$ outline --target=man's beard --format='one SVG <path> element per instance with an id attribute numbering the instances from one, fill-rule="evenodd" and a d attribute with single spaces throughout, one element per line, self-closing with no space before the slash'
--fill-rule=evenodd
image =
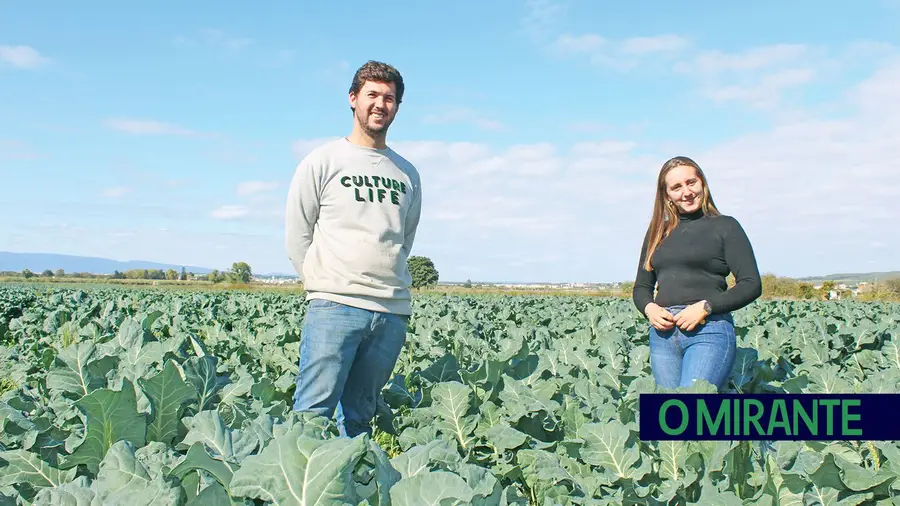
<path id="1" fill-rule="evenodd" d="M 374 137 L 380 137 L 385 135 L 393 119 L 389 119 L 385 112 L 385 121 L 382 126 L 376 127 L 370 127 L 368 124 L 368 115 L 364 118 L 358 113 L 355 114 L 358 125 L 368 135 Z M 370 116 L 373 113 L 369 113 Z"/>

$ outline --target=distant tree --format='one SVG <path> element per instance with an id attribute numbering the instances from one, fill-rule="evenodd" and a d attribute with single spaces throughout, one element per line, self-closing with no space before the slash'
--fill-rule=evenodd
<path id="1" fill-rule="evenodd" d="M 873 300 L 882 301 L 886 300 L 895 301 L 900 301 L 900 278 L 889 278 L 872 282 L 864 288 L 861 286 L 858 297 L 862 300 Z"/>
<path id="2" fill-rule="evenodd" d="M 178 272 L 171 268 L 166 271 L 166 280 L 177 280 L 178 278 Z"/>
<path id="3" fill-rule="evenodd" d="M 816 291 L 811 283 L 804 282 L 800 282 L 798 289 L 798 297 L 802 299 L 812 299 L 816 298 Z"/>
<path id="4" fill-rule="evenodd" d="M 112 279 L 125 279 L 126 275 L 117 270 L 115 270 L 113 274 L 111 276 Z"/>
<path id="5" fill-rule="evenodd" d="M 900 277 L 896 278 L 889 278 L 880 283 L 892 296 L 900 296 Z"/>
<path id="6" fill-rule="evenodd" d="M 55 272 L 55 276 L 58 277 L 64 277 L 66 274 L 64 269 L 57 269 Z"/>
<path id="7" fill-rule="evenodd" d="M 231 278 L 232 282 L 245 284 L 250 282 L 252 278 L 252 271 L 250 266 L 245 262 L 234 262 L 231 271 Z"/>
<path id="8" fill-rule="evenodd" d="M 54 273 L 50 269 L 46 269 L 42 272 L 41 276 L 44 277 L 54 277 Z"/>
<path id="9" fill-rule="evenodd" d="M 147 269 L 131 269 L 127 270 L 123 273 L 126 279 L 148 279 Z"/>
<path id="10" fill-rule="evenodd" d="M 466 288 L 472 288 L 472 284 L 471 279 L 467 279 L 463 284 L 463 287 Z"/>
<path id="11" fill-rule="evenodd" d="M 222 277 L 219 272 L 218 269 L 213 269 L 207 276 L 207 280 L 213 283 L 218 283 L 223 280 Z"/>
<path id="12" fill-rule="evenodd" d="M 33 272 L 26 268 L 22 272 L 22 276 L 27 279 L 31 278 L 35 276 Z"/>
<path id="13" fill-rule="evenodd" d="M 423 256 L 411 256 L 408 260 L 408 265 L 412 279 L 412 284 L 414 288 L 418 288 L 431 287 L 437 284 L 439 280 L 439 273 L 431 259 Z"/>
<path id="14" fill-rule="evenodd" d="M 185 281 L 187 280 L 187 276 L 186 271 L 184 267 L 182 267 L 181 270 L 180 279 L 181 281 Z"/>

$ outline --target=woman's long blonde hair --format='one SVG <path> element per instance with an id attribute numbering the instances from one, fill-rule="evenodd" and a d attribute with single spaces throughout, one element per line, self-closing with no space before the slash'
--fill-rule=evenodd
<path id="1" fill-rule="evenodd" d="M 678 156 L 670 159 L 663 164 L 658 176 L 656 197 L 655 197 L 653 213 L 647 232 L 648 240 L 646 258 L 642 267 L 647 271 L 652 271 L 651 261 L 654 253 L 664 239 L 679 222 L 679 215 L 676 207 L 667 197 L 665 177 L 670 171 L 681 166 L 693 167 L 702 184 L 702 195 L 701 208 L 706 215 L 713 216 L 720 215 L 711 195 L 705 174 L 696 162 L 686 156 Z"/>

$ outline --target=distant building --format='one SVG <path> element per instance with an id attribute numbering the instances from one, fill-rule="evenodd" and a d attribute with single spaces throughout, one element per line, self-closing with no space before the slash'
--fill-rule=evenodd
<path id="1" fill-rule="evenodd" d="M 299 278 L 284 277 L 278 276 L 253 276 L 252 281 L 265 284 L 276 285 L 284 285 L 299 284 Z"/>

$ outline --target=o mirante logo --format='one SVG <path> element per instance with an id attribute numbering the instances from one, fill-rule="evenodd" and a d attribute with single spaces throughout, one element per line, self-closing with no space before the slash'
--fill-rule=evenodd
<path id="1" fill-rule="evenodd" d="M 900 440 L 900 427 L 886 416 L 900 403 L 900 394 L 657 394 L 641 394 L 639 401 L 640 419 L 640 439 L 645 440 Z"/>

